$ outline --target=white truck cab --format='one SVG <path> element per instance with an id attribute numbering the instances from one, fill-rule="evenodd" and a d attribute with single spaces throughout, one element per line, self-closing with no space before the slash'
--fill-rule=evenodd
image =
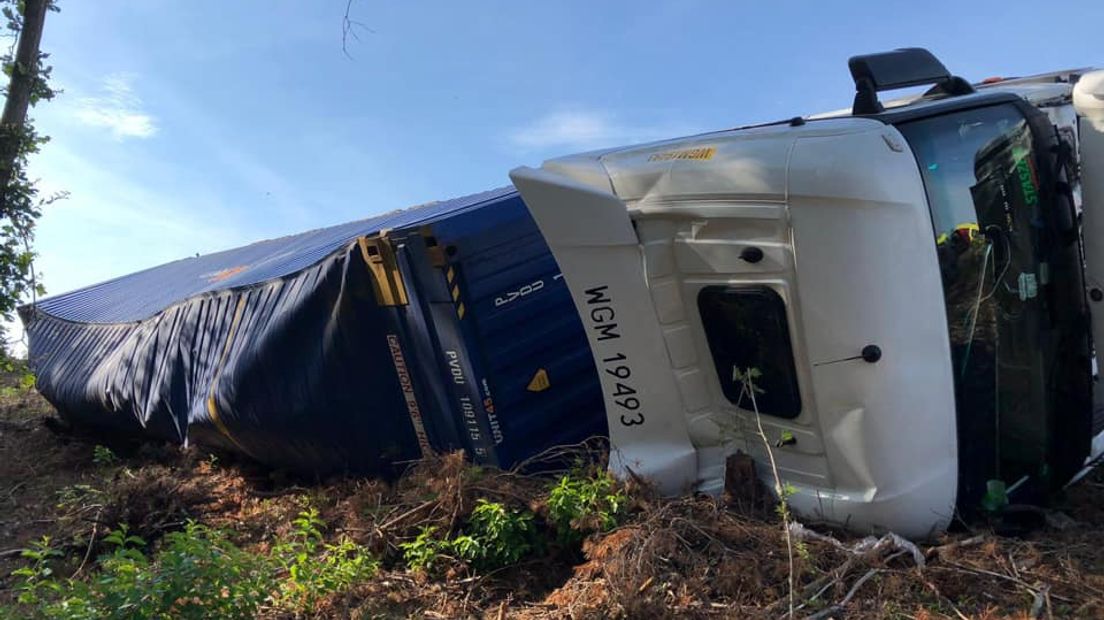
<path id="1" fill-rule="evenodd" d="M 1090 205 L 1104 206 L 1100 73 L 1076 72 L 972 87 L 924 50 L 909 49 L 851 59 L 857 101 L 849 115 L 811 117 L 563 158 L 510 174 L 555 255 L 585 327 L 605 393 L 614 470 L 651 478 L 664 493 L 722 490 L 727 456 L 737 452 L 752 454 L 771 478 L 760 423 L 797 514 L 862 530 L 890 530 L 918 538 L 946 528 L 955 513 L 977 507 L 996 482 L 1019 501 L 1037 501 L 1062 485 L 1084 465 L 1093 435 L 1090 300 L 1104 288 L 1104 247 L 1094 272 L 1094 244 L 1082 244 L 1078 226 L 1076 147 L 1080 146 L 1086 234 L 1104 243 L 1104 223 L 1089 217 Z M 1070 100 L 1077 77 L 1094 83 L 1085 96 L 1098 115 L 1077 130 Z M 932 83 L 929 93 L 887 110 L 877 99 L 878 91 Z M 1093 148 L 1095 169 L 1086 169 L 1084 155 Z M 1090 254 L 1086 289 L 1083 250 Z"/>

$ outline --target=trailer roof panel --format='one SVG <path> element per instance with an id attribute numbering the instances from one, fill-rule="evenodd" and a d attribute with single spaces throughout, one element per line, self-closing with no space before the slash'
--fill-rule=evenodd
<path id="1" fill-rule="evenodd" d="M 365 219 L 279 238 L 261 241 L 245 246 L 201 256 L 186 258 L 38 301 L 36 310 L 64 320 L 92 323 L 126 323 L 145 319 L 177 303 L 199 295 L 249 286 L 287 276 L 312 265 L 344 247 L 360 236 L 376 234 L 382 230 L 416 226 L 514 195 L 516 191 L 510 186 L 454 199 L 430 203 Z M 20 312 L 28 313 L 31 307 L 25 306 Z"/>

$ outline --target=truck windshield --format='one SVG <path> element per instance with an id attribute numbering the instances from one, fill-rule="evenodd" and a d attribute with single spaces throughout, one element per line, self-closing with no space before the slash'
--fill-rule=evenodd
<path id="1" fill-rule="evenodd" d="M 930 206 L 939 265 L 942 275 L 955 381 L 960 453 L 960 499 L 972 504 L 981 497 L 986 479 L 1003 479 L 1010 485 L 1023 476 L 1035 477 L 1046 466 L 1052 411 L 1049 381 L 1056 371 L 1055 344 L 1046 292 L 1054 269 L 1046 260 L 1047 220 L 1040 196 L 1039 163 L 1028 121 L 1013 104 L 965 110 L 898 125 L 917 158 Z"/>

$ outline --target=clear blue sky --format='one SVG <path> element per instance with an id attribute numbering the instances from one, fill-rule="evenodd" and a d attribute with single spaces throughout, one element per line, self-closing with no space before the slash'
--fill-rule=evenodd
<path id="1" fill-rule="evenodd" d="M 60 0 L 62 13 L 49 15 L 43 44 L 64 94 L 33 111 L 41 132 L 54 138 L 32 162 L 46 189 L 71 191 L 70 199 L 50 207 L 40 222 L 37 243 L 46 288 L 57 293 L 174 259 L 507 184 L 509 169 L 571 152 L 721 128 L 848 106 L 853 92 L 845 60 L 853 54 L 907 46 L 928 46 L 954 71 L 972 79 L 1104 64 L 1104 2 L 862 2 L 556 2 L 353 1 L 353 17 L 368 27 L 343 56 L 340 31 L 346 0 Z"/>

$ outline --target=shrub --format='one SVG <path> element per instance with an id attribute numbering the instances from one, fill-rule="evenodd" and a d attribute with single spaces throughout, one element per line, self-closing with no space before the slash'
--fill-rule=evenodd
<path id="1" fill-rule="evenodd" d="M 448 540 L 437 538 L 435 534 L 438 528 L 434 526 L 424 526 L 413 541 L 399 543 L 399 547 L 403 552 L 404 561 L 410 569 L 418 571 L 429 571 L 438 560 L 441 555 L 447 555 L 450 551 L 450 544 Z"/>
<path id="2" fill-rule="evenodd" d="M 44 536 L 39 540 L 33 542 L 29 548 L 22 551 L 21 556 L 32 561 L 28 565 L 12 572 L 12 576 L 22 578 L 16 588 L 19 593 L 17 600 L 24 605 L 37 605 L 41 603 L 44 597 L 58 591 L 60 587 L 53 578 L 53 570 L 50 564 L 52 560 L 62 556 L 61 552 L 53 548 L 50 536 Z"/>
<path id="3" fill-rule="evenodd" d="M 549 521 L 556 531 L 558 540 L 564 544 L 577 544 L 589 533 L 609 531 L 619 524 L 627 499 L 623 492 L 617 488 L 617 482 L 608 472 L 602 471 L 590 476 L 575 474 L 564 475 L 550 490 L 547 504 Z"/>
<path id="4" fill-rule="evenodd" d="M 115 619 L 119 620 L 227 618 L 236 619 L 255 618 L 263 605 L 273 603 L 295 612 L 313 612 L 322 598 L 340 592 L 375 573 L 379 564 L 360 547 L 346 537 L 331 545 L 324 542 L 321 530 L 326 526 L 312 507 L 294 519 L 291 539 L 275 545 L 271 554 L 255 554 L 236 547 L 221 531 L 188 521 L 183 530 L 166 534 L 158 552 L 151 556 L 143 539 L 130 534 L 127 525 L 120 525 L 103 539 L 113 550 L 99 558 L 97 568 L 87 581 L 55 579 L 50 563 L 62 554 L 51 547 L 49 538 L 42 539 L 22 554 L 30 563 L 12 574 L 18 578 L 18 608 L 0 608 L 0 618 L 45 617 L 72 620 Z M 75 496 L 85 497 L 84 489 L 76 489 Z"/>
<path id="5" fill-rule="evenodd" d="M 528 511 L 508 508 L 500 503 L 479 499 L 462 532 L 451 539 L 435 537 L 437 528 L 433 526 L 423 528 L 414 541 L 399 543 L 408 567 L 414 570 L 431 570 L 441 556 L 450 556 L 468 563 L 478 570 L 493 570 L 516 563 L 536 549 L 539 543 L 533 514 Z"/>
<path id="6" fill-rule="evenodd" d="M 536 530 L 533 523 L 533 514 L 527 511 L 507 509 L 503 504 L 480 499 L 472 513 L 465 533 L 454 538 L 450 545 L 456 555 L 481 570 L 492 570 L 516 563 L 534 549 L 536 538 Z"/>
<path id="7" fill-rule="evenodd" d="M 126 526 L 121 526 L 104 538 L 115 550 L 99 558 L 99 572 L 88 582 L 73 580 L 57 581 L 42 563 L 57 554 L 48 550 L 48 541 L 26 553 L 33 563 L 15 573 L 23 577 L 19 602 L 27 607 L 25 615 L 50 618 L 135 620 L 150 618 L 226 618 L 239 619 L 254 618 L 274 585 L 271 567 L 264 557 L 245 552 L 229 542 L 221 532 L 190 521 L 183 531 L 166 534 L 162 548 L 152 560 L 144 553 L 145 541 L 128 533 Z"/>
<path id="8" fill-rule="evenodd" d="M 313 611 L 321 600 L 327 595 L 343 592 L 356 583 L 374 575 L 378 568 L 378 562 L 347 537 L 343 537 L 335 544 L 324 544 L 322 530 L 326 526 L 315 507 L 310 507 L 300 513 L 293 523 L 293 532 L 291 540 L 275 547 L 273 554 L 282 564 L 287 573 L 287 579 L 281 586 L 280 601 L 286 606 L 299 611 Z"/>
<path id="9" fill-rule="evenodd" d="M 96 445 L 93 450 L 93 462 L 98 466 L 108 466 L 117 463 L 119 459 L 111 449 L 102 445 Z"/>
<path id="10" fill-rule="evenodd" d="M 190 521 L 182 531 L 165 534 L 163 546 L 152 562 L 141 549 L 146 544 L 140 538 L 128 535 L 123 525 L 105 539 L 116 546 L 115 552 L 100 561 L 101 571 L 88 587 L 101 617 L 137 619 L 161 617 L 182 618 L 253 618 L 274 584 L 271 567 L 265 558 L 239 549 L 227 540 L 224 533 Z"/>

